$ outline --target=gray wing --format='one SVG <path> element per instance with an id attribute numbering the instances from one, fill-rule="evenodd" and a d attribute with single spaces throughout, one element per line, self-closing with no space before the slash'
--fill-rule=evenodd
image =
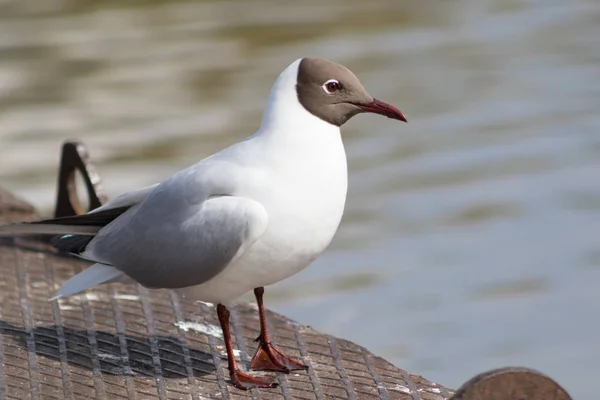
<path id="1" fill-rule="evenodd" d="M 222 271 L 237 257 L 244 253 L 265 231 L 268 221 L 267 212 L 259 202 L 246 198 L 231 196 L 210 197 L 197 205 L 187 203 L 183 200 L 160 204 L 151 199 L 136 210 L 125 214 L 100 231 L 87 248 L 84 257 L 94 261 L 112 265 L 146 287 L 155 288 L 182 288 L 204 283 Z"/>
<path id="2" fill-rule="evenodd" d="M 124 193 L 102 206 L 95 209 L 86 214 L 41 221 L 35 222 L 39 224 L 54 224 L 104 227 L 120 216 L 132 207 L 140 203 L 156 188 L 157 184 Z M 52 245 L 59 250 L 69 252 L 76 255 L 80 255 L 85 251 L 87 246 L 92 240 L 94 236 L 84 235 L 70 235 L 55 236 L 51 241 Z"/>

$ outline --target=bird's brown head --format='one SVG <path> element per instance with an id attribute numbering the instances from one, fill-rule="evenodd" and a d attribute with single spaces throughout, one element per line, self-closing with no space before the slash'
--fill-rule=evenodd
<path id="1" fill-rule="evenodd" d="M 406 118 L 398 109 L 391 105 L 371 97 L 354 74 L 348 69 L 343 66 L 322 58 L 303 58 L 299 64 L 296 88 L 298 99 L 304 108 L 312 114 L 325 121 L 337 126 L 341 126 L 353 116 L 360 113 L 367 112 L 380 114 L 390 118 L 406 122 Z"/>

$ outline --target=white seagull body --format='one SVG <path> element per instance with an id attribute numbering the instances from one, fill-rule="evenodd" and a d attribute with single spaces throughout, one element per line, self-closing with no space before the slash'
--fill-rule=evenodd
<path id="1" fill-rule="evenodd" d="M 92 266 L 65 282 L 53 299 L 71 295 L 100 284 L 121 281 L 135 281 L 147 287 L 174 289 L 187 299 L 216 303 L 228 354 L 229 368 L 233 384 L 242 389 L 273 386 L 273 381 L 243 373 L 237 366 L 231 345 L 226 304 L 254 288 L 259 308 L 261 327 L 258 350 L 251 364 L 252 369 L 289 372 L 306 366 L 284 355 L 272 345 L 268 335 L 262 301 L 263 287 L 280 281 L 307 267 L 331 242 L 342 218 L 347 190 L 347 163 L 339 126 L 360 112 L 371 112 L 406 121 L 399 110 L 370 96 L 353 73 L 344 67 L 323 59 L 304 58 L 295 61 L 281 73 L 271 90 L 260 128 L 255 134 L 197 163 L 156 185 L 124 194 L 88 214 L 0 227 L 0 233 L 23 234 L 56 234 L 55 246 L 92 262 Z"/>
<path id="2" fill-rule="evenodd" d="M 131 209 L 99 231 L 81 257 L 99 263 L 100 279 L 110 276 L 111 280 L 137 265 L 175 277 L 194 285 L 177 289 L 187 298 L 215 303 L 226 303 L 257 287 L 273 284 L 298 272 L 307 266 L 329 245 L 341 221 L 347 192 L 347 171 L 346 158 L 339 128 L 322 120 L 306 111 L 296 99 L 295 83 L 300 60 L 296 60 L 280 75 L 271 92 L 262 124 L 257 133 L 195 164 L 157 185 L 142 191 L 120 196 L 97 211 L 125 204 L 135 204 Z M 216 241 L 221 252 L 235 252 L 229 263 L 201 263 L 213 251 Z M 78 284 L 74 276 L 66 291 L 62 290 L 56 295 L 63 296 L 88 288 Z M 152 279 L 151 286 L 161 283 Z M 190 270 L 209 269 L 195 273 Z"/>

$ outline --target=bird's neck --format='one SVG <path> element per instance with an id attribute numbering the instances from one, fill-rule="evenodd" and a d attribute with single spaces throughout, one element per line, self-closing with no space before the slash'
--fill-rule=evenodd
<path id="1" fill-rule="evenodd" d="M 259 130 L 259 134 L 267 136 L 275 136 L 285 140 L 285 136 L 303 136 L 308 140 L 310 136 L 317 135 L 327 135 L 340 136 L 340 128 L 321 119 L 308 112 L 297 100 L 293 99 L 290 101 L 280 101 L 269 105 L 266 110 Z M 302 140 L 302 137 L 297 138 Z"/>

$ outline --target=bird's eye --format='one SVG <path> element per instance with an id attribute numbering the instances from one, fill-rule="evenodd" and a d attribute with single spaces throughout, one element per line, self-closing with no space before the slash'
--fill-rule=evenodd
<path id="1" fill-rule="evenodd" d="M 331 79 L 324 83 L 322 87 L 325 92 L 325 93 L 330 94 L 337 92 L 342 89 L 341 85 L 338 81 L 334 79 Z"/>

